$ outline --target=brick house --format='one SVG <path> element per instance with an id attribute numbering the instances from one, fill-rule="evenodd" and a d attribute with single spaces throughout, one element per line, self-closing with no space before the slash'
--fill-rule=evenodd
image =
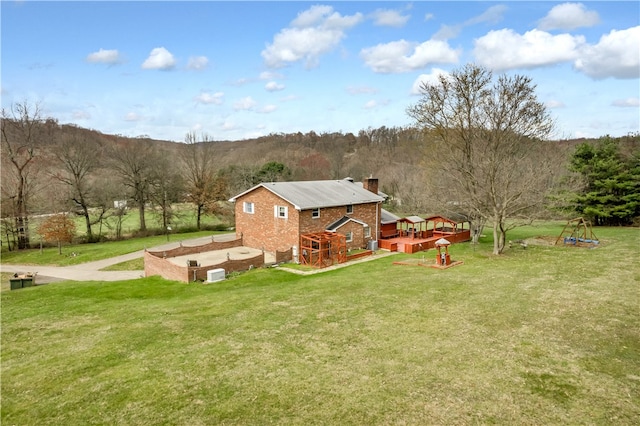
<path id="1" fill-rule="evenodd" d="M 368 247 L 370 241 L 377 241 L 380 230 L 381 206 L 384 199 L 378 192 L 378 179 L 368 178 L 362 183 L 355 182 L 349 178 L 339 180 L 307 181 L 261 183 L 228 200 L 235 203 L 235 223 L 237 236 L 241 235 L 245 246 L 262 249 L 268 252 L 282 251 L 292 249 L 296 250 L 300 244 L 302 235 L 323 232 L 335 232 L 345 236 L 347 249 Z"/>

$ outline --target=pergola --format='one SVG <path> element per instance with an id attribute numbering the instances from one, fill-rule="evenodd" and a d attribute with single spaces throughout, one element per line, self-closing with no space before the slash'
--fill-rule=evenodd
<path id="1" fill-rule="evenodd" d="M 427 222 L 422 218 L 418 216 L 410 216 L 396 220 L 398 221 L 396 223 L 399 235 L 403 237 L 418 238 L 426 238 Z"/>
<path id="2" fill-rule="evenodd" d="M 464 220 L 456 221 L 449 218 L 442 216 L 436 215 L 425 218 L 426 221 L 433 223 L 432 228 L 434 231 L 455 233 L 464 230 Z"/>
<path id="3" fill-rule="evenodd" d="M 305 234 L 301 235 L 300 252 L 300 263 L 318 268 L 330 266 L 336 263 L 344 263 L 346 260 L 347 247 L 346 249 L 346 237 L 338 233 L 326 231 L 322 232 Z"/>

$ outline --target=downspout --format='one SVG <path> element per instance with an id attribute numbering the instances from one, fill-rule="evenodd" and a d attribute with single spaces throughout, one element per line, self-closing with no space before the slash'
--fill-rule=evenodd
<path id="1" fill-rule="evenodd" d="M 376 243 L 379 243 L 380 233 L 379 228 L 380 224 L 379 219 L 379 215 L 381 207 L 381 202 L 378 202 L 376 208 Z"/>

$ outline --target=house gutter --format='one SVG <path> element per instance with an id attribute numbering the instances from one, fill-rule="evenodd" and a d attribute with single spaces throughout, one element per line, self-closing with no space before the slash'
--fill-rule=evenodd
<path id="1" fill-rule="evenodd" d="M 376 242 L 378 242 L 380 237 L 379 228 L 380 225 L 379 214 L 381 206 L 381 203 L 379 202 L 376 207 Z"/>

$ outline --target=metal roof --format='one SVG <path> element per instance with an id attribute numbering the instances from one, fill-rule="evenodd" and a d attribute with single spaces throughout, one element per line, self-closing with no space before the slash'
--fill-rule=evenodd
<path id="1" fill-rule="evenodd" d="M 340 180 L 305 181 L 283 182 L 268 182 L 259 184 L 240 194 L 230 199 L 233 203 L 239 198 L 260 187 L 265 188 L 290 203 L 298 210 L 306 210 L 316 208 L 334 207 L 341 206 L 358 204 L 383 202 L 384 198 L 365 189 L 360 185 L 346 179 Z"/>
<path id="2" fill-rule="evenodd" d="M 384 224 L 394 223 L 398 221 L 400 217 L 384 209 L 381 209 L 381 223 Z"/>
<path id="3" fill-rule="evenodd" d="M 406 217 L 398 220 L 404 222 L 416 223 L 425 222 L 425 219 L 422 218 L 418 216 L 408 216 Z"/>
<path id="4" fill-rule="evenodd" d="M 355 222 L 363 226 L 368 226 L 366 223 L 356 219 L 347 216 L 343 216 L 343 217 L 339 219 L 333 223 L 327 226 L 326 229 L 328 231 L 334 232 L 342 226 L 347 223 L 351 221 Z"/>

